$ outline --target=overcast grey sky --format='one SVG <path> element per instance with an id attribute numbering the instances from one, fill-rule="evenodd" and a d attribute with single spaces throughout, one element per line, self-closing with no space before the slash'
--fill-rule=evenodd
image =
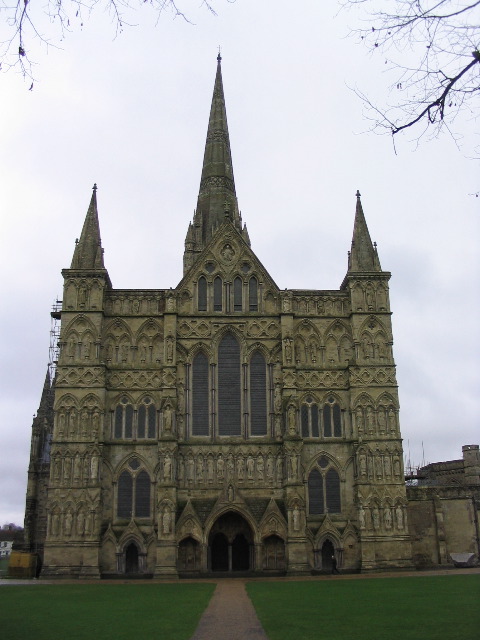
<path id="1" fill-rule="evenodd" d="M 86 214 L 93 183 L 97 183 L 101 231 L 106 265 L 115 288 L 163 288 L 177 285 L 181 277 L 184 238 L 197 198 L 218 45 L 222 45 L 222 64 L 237 193 L 254 250 L 280 288 L 338 289 L 345 274 L 353 226 L 356 192 L 359 188 L 372 239 L 377 242 L 382 268 L 392 272 L 391 299 L 404 445 L 413 462 L 422 462 L 422 441 L 427 462 L 461 457 L 461 445 L 479 443 L 479 350 L 478 331 L 479 221 L 478 162 L 468 159 L 478 135 L 478 124 L 468 116 L 458 123 L 462 133 L 461 150 L 447 137 L 417 147 L 410 134 L 397 141 L 397 156 L 388 138 L 364 133 L 369 127 L 351 87 L 357 86 L 378 99 L 387 100 L 384 60 L 372 58 L 346 34 L 357 19 L 355 13 L 337 15 L 338 3 L 239 0 L 217 3 L 219 14 L 216 18 L 192 1 L 184 2 L 195 25 L 163 14 L 155 27 L 155 14 L 147 7 L 130 17 L 135 24 L 115 39 L 108 16 L 99 11 L 66 38 L 61 49 L 37 50 L 34 91 L 15 73 L 3 74 L 0 159 L 2 232 L 0 259 L 2 271 L 1 353 L 2 366 L 0 442 L 0 525 L 10 520 L 22 524 L 32 416 L 37 410 L 48 360 L 51 303 L 62 296 L 61 268 L 68 267 Z"/>

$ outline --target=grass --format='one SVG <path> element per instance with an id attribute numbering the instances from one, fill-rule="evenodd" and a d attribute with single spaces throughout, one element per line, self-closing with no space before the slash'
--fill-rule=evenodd
<path id="1" fill-rule="evenodd" d="M 247 584 L 247 590 L 259 617 L 270 640 L 466 640 L 478 640 L 480 636 L 480 575 L 383 578 L 373 579 L 275 582 L 253 582 Z"/>
<path id="2" fill-rule="evenodd" d="M 215 584 L 136 584 L 60 585 L 0 586 L 0 599 L 1 605 L 0 624 L 1 636 L 9 640 L 91 640 L 96 637 L 105 640 L 130 640 L 134 638 L 172 640 L 188 640 L 193 634 L 201 615 L 205 609 L 215 588 Z"/>

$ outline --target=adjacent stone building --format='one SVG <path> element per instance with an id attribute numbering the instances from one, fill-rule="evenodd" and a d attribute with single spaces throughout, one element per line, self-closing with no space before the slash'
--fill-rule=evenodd
<path id="1" fill-rule="evenodd" d="M 58 361 L 54 383 L 47 379 L 33 433 L 26 516 L 27 542 L 43 559 L 42 576 L 73 575 L 95 577 L 119 575 L 179 576 L 215 572 L 302 573 L 329 569 L 333 554 L 344 571 L 412 566 L 412 551 L 408 528 L 388 283 L 391 273 L 382 270 L 357 193 L 353 234 L 346 275 L 338 290 L 290 290 L 279 288 L 254 252 L 237 203 L 219 57 L 211 108 L 197 206 L 186 233 L 183 278 L 175 287 L 155 290 L 114 289 L 103 259 L 95 187 L 70 268 L 63 269 L 64 287 Z"/>

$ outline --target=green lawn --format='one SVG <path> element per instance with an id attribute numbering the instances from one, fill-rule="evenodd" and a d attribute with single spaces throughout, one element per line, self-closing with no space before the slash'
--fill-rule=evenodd
<path id="1" fill-rule="evenodd" d="M 253 582 L 247 584 L 247 590 L 259 617 L 270 640 L 480 640 L 480 574 L 461 576 L 429 576 L 348 580 L 340 580 L 333 578 L 329 580 L 297 582 Z"/>
<path id="2" fill-rule="evenodd" d="M 0 586 L 0 637 L 10 640 L 129 640 L 135 639 L 150 640 L 188 640 L 193 634 L 201 615 L 205 609 L 215 588 L 215 584 L 134 584 L 62 585 Z"/>

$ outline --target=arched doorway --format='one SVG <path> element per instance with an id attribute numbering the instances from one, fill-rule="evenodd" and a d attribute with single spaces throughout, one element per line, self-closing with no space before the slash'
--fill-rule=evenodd
<path id="1" fill-rule="evenodd" d="M 264 539 L 263 543 L 264 557 L 264 569 L 268 571 L 285 571 L 285 542 L 278 536 L 272 535 Z"/>
<path id="2" fill-rule="evenodd" d="M 328 538 L 323 544 L 321 549 L 322 569 L 324 571 L 332 571 L 332 558 L 335 554 L 335 550 L 332 542 Z"/>
<path id="3" fill-rule="evenodd" d="M 127 547 L 125 551 L 125 572 L 128 574 L 134 574 L 139 572 L 139 557 L 138 548 L 135 543 L 131 542 Z"/>
<path id="4" fill-rule="evenodd" d="M 179 545 L 178 556 L 178 570 L 186 572 L 200 571 L 200 546 L 198 542 L 191 537 L 189 537 L 182 540 Z"/>
<path id="5" fill-rule="evenodd" d="M 241 515 L 235 512 L 228 512 L 220 517 L 212 526 L 209 537 L 209 564 L 211 571 L 240 572 L 254 570 L 254 557 L 253 534 L 250 525 Z"/>
<path id="6" fill-rule="evenodd" d="M 211 548 L 211 563 L 212 571 L 229 571 L 229 545 L 226 536 L 222 533 L 217 533 L 212 537 Z"/>

